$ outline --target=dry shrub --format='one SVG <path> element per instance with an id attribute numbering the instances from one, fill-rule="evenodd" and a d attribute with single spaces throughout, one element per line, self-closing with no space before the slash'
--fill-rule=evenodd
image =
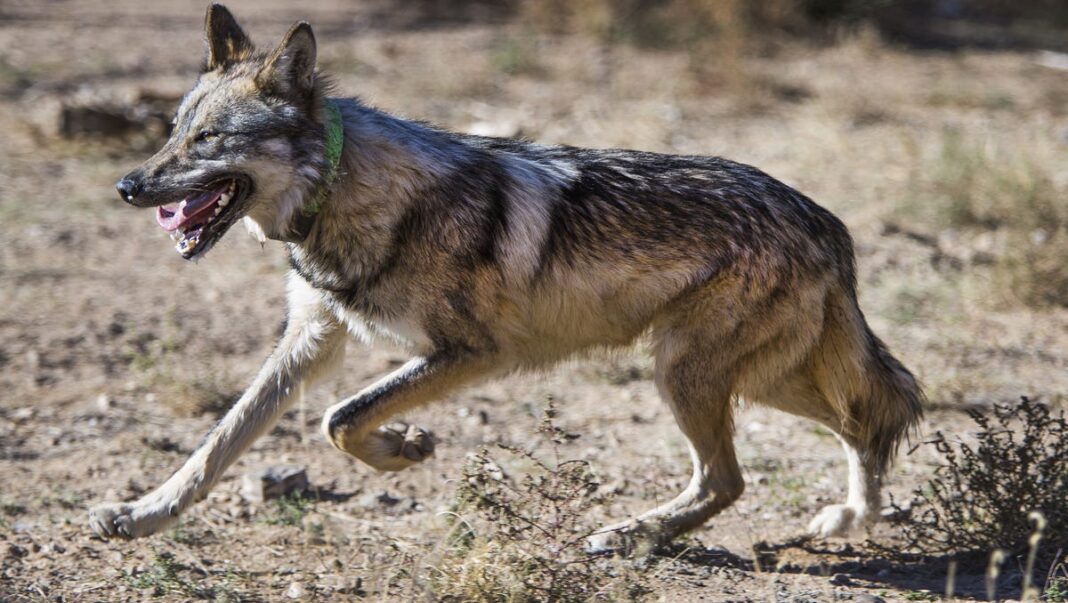
<path id="1" fill-rule="evenodd" d="M 831 32 L 843 22 L 856 21 L 875 3 L 871 0 L 596 0 L 579 2 L 567 0 L 531 0 L 519 3 L 519 20 L 535 31 L 557 34 L 570 33 L 590 35 L 609 44 L 627 44 L 647 50 L 681 50 L 687 52 L 691 73 L 702 92 L 728 90 L 748 103 L 768 92 L 759 88 L 761 83 L 753 80 L 743 59 L 752 52 L 766 54 L 774 50 L 778 37 L 803 35 L 818 38 L 825 32 Z"/>
<path id="2" fill-rule="evenodd" d="M 599 482 L 586 461 L 560 458 L 564 444 L 574 437 L 553 424 L 551 403 L 539 430 L 549 443 L 549 460 L 544 460 L 527 449 L 498 445 L 512 460 L 531 467 L 518 481 L 508 477 L 486 449 L 470 457 L 458 489 L 454 527 L 430 563 L 424 584 L 436 601 L 522 602 L 545 601 L 567 602 L 637 600 L 647 594 L 637 583 L 635 571 L 619 560 L 591 555 L 585 551 L 586 540 L 595 530 L 584 520 L 588 509 L 606 502 L 598 492 Z"/>
<path id="3" fill-rule="evenodd" d="M 990 298 L 1036 307 L 1068 306 L 1068 203 L 1064 203 L 1064 192 L 1053 181 L 1051 168 L 1036 159 L 1019 153 L 1010 154 L 967 141 L 951 130 L 944 138 L 940 155 L 927 174 L 928 191 L 905 210 L 941 229 L 956 229 L 972 242 L 984 238 L 993 242 L 994 269 L 986 292 Z"/>
<path id="4" fill-rule="evenodd" d="M 1068 221 L 1063 200 L 1059 198 L 1049 173 L 1035 160 L 1019 156 L 1009 158 L 994 150 L 964 139 L 959 133 L 950 130 L 944 138 L 939 159 L 932 172 L 934 179 L 934 191 L 941 202 L 938 206 L 941 222 L 952 227 L 992 229 L 1007 228 L 1017 230 L 1050 229 L 1063 228 Z"/>
<path id="5" fill-rule="evenodd" d="M 1068 227 L 1062 225 L 1056 229 L 1035 229 L 1025 237 L 1019 235 L 1011 239 L 1010 248 L 999 265 L 999 279 L 1026 305 L 1039 308 L 1053 306 L 1068 307 Z"/>
<path id="6" fill-rule="evenodd" d="M 924 554 L 952 555 L 980 559 L 998 549 L 1011 556 L 1035 550 L 1040 562 L 1053 563 L 1062 550 L 1068 550 L 1068 427 L 1063 411 L 1055 414 L 1047 406 L 1024 399 L 1017 405 L 995 405 L 991 415 L 969 410 L 968 415 L 979 429 L 975 446 L 958 441 L 952 441 L 939 431 L 928 444 L 934 446 L 943 461 L 925 486 L 914 491 L 914 500 L 908 513 L 894 503 L 898 515 L 912 517 L 901 526 L 908 551 Z M 1036 531 L 1036 511 L 1045 519 L 1042 540 L 1036 544 L 1032 539 Z"/>
<path id="7" fill-rule="evenodd" d="M 880 0 L 595 0 L 579 2 L 567 0 L 529 0 L 519 2 L 519 16 L 523 21 L 544 31 L 555 33 L 593 33 L 609 41 L 630 43 L 647 48 L 679 48 L 688 46 L 698 39 L 732 33 L 729 28 L 736 27 L 765 34 L 774 33 L 811 34 L 829 25 L 859 21 L 880 4 Z"/>

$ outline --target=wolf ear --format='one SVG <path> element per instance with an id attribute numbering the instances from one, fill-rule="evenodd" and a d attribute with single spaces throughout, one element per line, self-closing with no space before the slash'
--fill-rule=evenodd
<path id="1" fill-rule="evenodd" d="M 207 53 L 204 70 L 209 71 L 226 67 L 238 61 L 249 58 L 253 51 L 253 46 L 249 38 L 238 24 L 233 16 L 227 8 L 220 4 L 213 4 L 208 7 L 205 26 L 207 37 Z"/>
<path id="2" fill-rule="evenodd" d="M 316 42 L 310 25 L 303 21 L 294 25 L 285 36 L 279 46 L 271 54 L 256 78 L 257 83 L 264 91 L 299 97 L 305 97 L 311 94 L 314 88 L 316 73 Z"/>

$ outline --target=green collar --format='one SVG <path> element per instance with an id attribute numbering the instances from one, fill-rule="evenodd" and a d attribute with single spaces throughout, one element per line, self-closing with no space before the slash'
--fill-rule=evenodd
<path id="1" fill-rule="evenodd" d="M 289 242 L 300 242 L 307 238 L 321 209 L 324 202 L 329 196 L 333 184 L 337 177 L 344 143 L 344 131 L 343 118 L 336 101 L 327 98 L 324 103 L 326 115 L 324 150 L 327 166 L 326 171 L 319 185 L 311 197 L 304 205 L 296 218 L 292 231 L 293 237 L 289 238 Z"/>
<path id="2" fill-rule="evenodd" d="M 322 203 L 329 195 L 330 188 L 336 178 L 344 144 L 344 132 L 342 115 L 335 101 L 331 99 L 325 99 L 326 121 L 325 155 L 327 162 L 327 170 L 313 198 L 307 202 L 302 212 L 308 215 L 316 215 L 321 209 Z"/>

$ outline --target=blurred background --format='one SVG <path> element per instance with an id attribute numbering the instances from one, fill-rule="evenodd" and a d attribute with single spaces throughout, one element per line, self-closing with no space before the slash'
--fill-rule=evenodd
<path id="1" fill-rule="evenodd" d="M 342 596 L 400 597 L 404 564 L 434 546 L 434 514 L 448 505 L 465 453 L 487 442 L 529 443 L 548 396 L 557 399 L 562 424 L 581 435 L 569 451 L 593 463 L 616 497 L 589 520 L 617 519 L 673 496 L 688 476 L 684 443 L 648 381 L 651 366 L 640 350 L 483 386 L 412 417 L 443 436 L 436 460 L 399 475 L 377 475 L 325 446 L 316 430 L 320 410 L 403 361 L 403 350 L 352 346 L 341 377 L 317 389 L 244 459 L 175 532 L 148 542 L 113 544 L 89 539 L 83 512 L 91 502 L 134 499 L 167 478 L 243 388 L 273 344 L 283 315 L 285 258 L 281 245 L 255 243 L 237 228 L 199 264 L 183 263 L 149 212 L 123 206 L 112 183 L 163 144 L 176 103 L 195 79 L 203 56 L 203 1 L 4 0 L 0 6 L 0 484 L 0 590 L 0 598 L 137 600 L 150 591 L 131 577 L 150 573 L 162 547 L 174 552 L 184 577 L 203 581 L 203 590 L 164 589 L 170 596 L 279 598 L 299 584 L 295 598 Z M 302 3 L 247 0 L 227 4 L 259 47 L 272 47 L 295 20 L 309 20 L 317 36 L 320 69 L 334 77 L 338 91 L 399 115 L 466 132 L 593 147 L 625 147 L 671 153 L 719 155 L 758 166 L 836 212 L 850 228 L 856 241 L 862 306 L 875 330 L 924 382 L 931 400 L 928 429 L 956 430 L 965 411 L 1028 396 L 1063 409 L 1068 399 L 1068 4 L 1060 0 L 596 0 L 584 1 L 375 0 Z M 799 531 L 821 505 L 842 497 L 843 467 L 830 434 L 793 418 L 743 406 L 738 418 L 738 445 L 751 488 L 738 506 L 695 537 L 745 555 L 755 541 L 780 541 Z M 269 522 L 271 510 L 241 497 L 241 474 L 279 461 L 300 464 L 322 496 L 306 510 L 313 522 Z M 688 597 L 700 586 L 740 584 L 740 595 L 766 599 L 767 580 L 750 580 L 746 570 L 705 563 L 695 578 L 670 566 L 651 583 L 656 592 Z M 922 453 L 905 458 L 889 487 L 903 492 L 930 473 Z M 926 587 L 921 576 L 882 579 L 896 593 Z M 820 592 L 803 572 L 788 578 L 790 588 Z"/>

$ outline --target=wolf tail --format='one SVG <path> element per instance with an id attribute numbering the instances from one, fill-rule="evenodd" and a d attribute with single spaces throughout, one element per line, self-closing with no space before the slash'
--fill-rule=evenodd
<path id="1" fill-rule="evenodd" d="M 831 297 L 826 317 L 823 345 L 820 346 L 818 363 L 826 396 L 837 403 L 844 433 L 856 444 L 864 464 L 881 476 L 889 468 L 901 443 L 917 426 L 921 419 L 926 398 L 915 377 L 890 352 L 885 344 L 871 331 L 857 303 L 855 294 L 851 288 Z"/>
<path id="2" fill-rule="evenodd" d="M 915 429 L 922 418 L 926 397 L 913 374 L 890 353 L 886 346 L 870 329 L 865 322 L 864 329 L 868 350 L 868 379 L 870 386 L 870 395 L 866 405 L 860 405 L 861 424 L 867 426 L 863 439 L 868 442 L 868 462 L 880 473 L 884 472 L 892 462 L 900 443 Z"/>

